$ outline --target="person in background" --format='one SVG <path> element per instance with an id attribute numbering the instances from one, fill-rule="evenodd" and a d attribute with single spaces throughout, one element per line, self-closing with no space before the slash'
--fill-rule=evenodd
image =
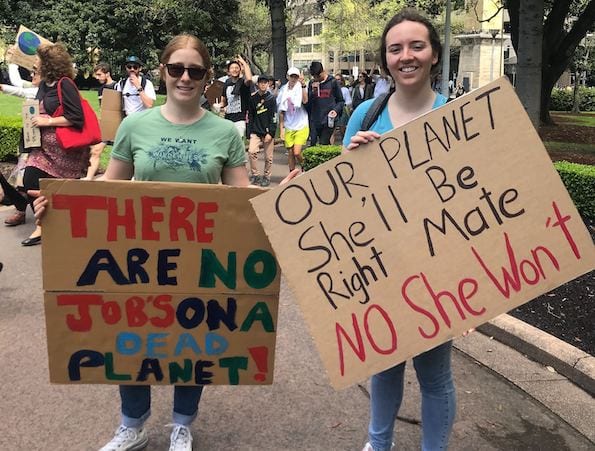
<path id="1" fill-rule="evenodd" d="M 28 202 L 6 179 L 0 172 L 0 185 L 4 195 L 2 202 L 9 205 L 14 205 L 15 210 L 9 217 L 4 220 L 4 224 L 11 227 L 21 225 L 26 222 L 26 210 Z M 10 81 L 15 85 L 0 84 L 0 92 L 11 95 L 32 99 L 36 97 L 41 79 L 38 71 L 34 70 L 31 73 L 32 81 L 30 86 L 24 87 L 30 82 L 24 82 L 20 76 L 17 65 L 9 64 Z M 19 144 L 21 156 L 29 151 L 24 148 L 24 143 L 22 133 Z"/>
<path id="2" fill-rule="evenodd" d="M 138 112 L 143 111 L 152 107 L 156 99 L 156 95 L 154 87 L 151 81 L 146 78 L 142 73 L 143 63 L 137 56 L 127 56 L 124 67 L 128 76 L 119 81 L 116 85 L 116 90 L 122 92 L 123 107 L 123 111 L 126 116 Z"/>
<path id="3" fill-rule="evenodd" d="M 352 105 L 354 110 L 362 103 L 366 100 L 370 99 L 374 97 L 374 87 L 370 78 L 366 72 L 362 70 L 362 72 L 358 74 L 358 82 L 354 85 L 352 93 L 352 97 L 353 101 Z"/>
<path id="4" fill-rule="evenodd" d="M 309 114 L 310 128 L 310 145 L 314 146 L 318 144 L 328 145 L 334 130 L 335 122 L 342 112 L 344 101 L 340 87 L 335 79 L 327 74 L 320 62 L 314 61 L 310 66 L 311 81 L 308 86 L 307 103 L 307 110 Z"/>
<path id="5" fill-rule="evenodd" d="M 98 95 L 99 105 L 101 105 L 104 89 L 116 89 L 117 82 L 112 79 L 111 72 L 111 66 L 105 62 L 99 62 L 94 68 L 94 78 L 99 82 Z M 82 180 L 92 180 L 95 176 L 99 168 L 101 154 L 107 145 L 111 145 L 114 143 L 110 141 L 103 141 L 95 145 L 91 146 L 90 153 L 90 163 L 86 175 Z"/>
<path id="6" fill-rule="evenodd" d="M 335 78 L 341 89 L 344 101 L 344 105 L 342 113 L 336 121 L 335 124 L 335 129 L 333 134 L 331 138 L 331 144 L 335 144 L 335 142 L 341 142 L 346 128 L 351 111 L 352 102 L 352 98 L 348 88 L 345 85 L 343 77 L 341 74 L 336 74 Z"/>
<path id="7" fill-rule="evenodd" d="M 39 190 L 39 179 L 44 178 L 64 178 L 77 179 L 83 177 L 89 163 L 89 149 L 85 148 L 75 151 L 65 151 L 59 147 L 56 138 L 56 127 L 71 127 L 82 129 L 84 120 L 80 94 L 73 80 L 74 70 L 71 57 L 64 46 L 59 44 L 52 44 L 40 45 L 37 50 L 37 61 L 33 70 L 39 73 L 41 80 L 36 98 L 40 101 L 40 114 L 32 118 L 32 124 L 41 130 L 41 147 L 31 149 L 26 165 L 23 178 L 24 187 L 26 191 Z M 41 227 L 39 224 L 33 233 L 21 243 L 25 246 L 32 246 L 41 243 Z M 62 96 L 63 115 L 56 117 L 52 116 L 60 105 L 58 97 L 58 85 L 60 85 Z"/>
<path id="8" fill-rule="evenodd" d="M 384 93 L 389 92 L 391 87 L 391 77 L 383 72 L 379 70 L 375 80 L 373 96 L 374 98 L 378 97 Z"/>
<path id="9" fill-rule="evenodd" d="M 457 98 L 465 94 L 466 92 L 464 87 L 461 83 L 457 83 L 457 88 L 455 92 L 455 97 Z"/>
<path id="10" fill-rule="evenodd" d="M 279 116 L 280 138 L 284 140 L 285 146 L 288 151 L 288 166 L 291 173 L 296 167 L 296 163 L 301 166 L 303 162 L 302 153 L 302 149 L 305 145 L 309 135 L 308 114 L 304 106 L 308 101 L 307 92 L 307 88 L 304 81 L 304 78 L 297 67 L 290 67 L 287 73 L 287 83 L 281 86 L 277 99 Z"/>
<path id="11" fill-rule="evenodd" d="M 269 91 L 270 81 L 274 79 L 265 73 L 259 76 L 257 84 L 258 90 L 251 97 L 248 112 L 248 123 L 250 170 L 250 180 L 251 184 L 266 187 L 270 186 L 270 178 L 273 159 L 274 139 L 276 132 L 276 120 L 277 106 L 275 96 Z M 261 143 L 264 146 L 265 162 L 263 176 L 261 177 L 257 166 L 258 158 Z"/>
<path id="12" fill-rule="evenodd" d="M 438 71 L 442 50 L 438 34 L 429 20 L 413 9 L 404 9 L 388 21 L 381 38 L 380 52 L 383 69 L 393 77 L 396 88 L 390 96 L 386 105 L 367 132 L 361 130 L 362 123 L 374 100 L 365 101 L 354 111 L 349 122 L 343 143 L 345 152 L 354 151 L 361 145 L 379 139 L 381 134 L 403 125 L 424 113 L 445 104 L 446 98 L 431 89 L 431 76 Z M 451 368 L 451 352 L 452 342 L 450 341 L 412 358 L 422 394 L 422 450 L 446 450 L 454 421 L 456 406 L 455 392 Z M 370 410 L 371 414 L 365 451 L 389 451 L 393 446 L 393 431 L 403 394 L 405 362 L 371 377 Z"/>
<path id="13" fill-rule="evenodd" d="M 350 90 L 345 84 L 344 77 L 340 74 L 338 74 L 334 76 L 341 88 L 341 92 L 343 96 L 344 102 L 344 109 L 348 110 L 347 111 L 347 114 L 350 114 L 352 107 L 352 97 L 350 91 Z"/>
<path id="14" fill-rule="evenodd" d="M 246 136 L 246 125 L 247 113 L 250 102 L 251 89 L 252 83 L 252 72 L 249 65 L 242 57 L 238 55 L 235 60 L 230 61 L 227 66 L 228 77 L 225 81 L 224 94 L 221 99 L 221 107 L 225 109 L 225 119 L 232 121 L 241 137 Z"/>

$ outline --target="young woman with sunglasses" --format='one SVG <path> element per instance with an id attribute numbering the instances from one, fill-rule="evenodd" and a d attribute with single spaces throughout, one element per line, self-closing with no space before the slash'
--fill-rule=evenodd
<path id="1" fill-rule="evenodd" d="M 427 19 L 412 9 L 405 9 L 389 20 L 382 34 L 380 52 L 384 72 L 389 73 L 395 82 L 395 91 L 391 93 L 388 102 L 368 132 L 360 130 L 362 122 L 374 100 L 365 101 L 354 111 L 349 122 L 343 143 L 345 151 L 354 151 L 358 146 L 378 139 L 380 135 L 402 125 L 423 114 L 446 103 L 447 99 L 431 89 L 431 75 L 439 69 L 441 53 L 440 39 L 435 29 Z M 412 358 L 420 386 L 422 397 L 422 451 L 446 450 L 454 421 L 456 402 L 451 370 L 451 341 Z M 363 451 L 387 451 L 393 447 L 393 432 L 403 393 L 405 362 L 371 377 L 371 410 L 367 444 Z"/>
<path id="2" fill-rule="evenodd" d="M 108 167 L 102 179 L 107 180 L 129 180 L 134 176 L 135 180 L 201 183 L 217 184 L 221 180 L 224 184 L 242 187 L 249 186 L 243 141 L 232 123 L 204 110 L 200 105 L 200 98 L 212 73 L 208 48 L 197 38 L 190 35 L 180 35 L 173 38 L 162 52 L 160 70 L 167 89 L 167 99 L 164 105 L 134 114 L 125 118 L 118 130 Z M 151 387 L 138 386 L 120 386 L 121 406 L 121 424 L 114 437 L 101 451 L 120 451 L 145 449 L 149 440 L 143 426 L 150 413 Z M 192 445 L 191 424 L 196 417 L 203 386 L 174 386 L 173 421 L 174 425 L 170 440 L 170 451 L 191 451 Z M 36 201 L 36 215 L 40 220 L 48 203 L 46 197 L 39 197 Z"/>

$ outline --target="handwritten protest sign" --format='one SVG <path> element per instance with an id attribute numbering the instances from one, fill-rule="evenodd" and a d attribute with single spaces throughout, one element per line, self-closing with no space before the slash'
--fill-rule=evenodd
<path id="1" fill-rule="evenodd" d="M 23 102 L 22 109 L 23 134 L 24 148 L 41 147 L 41 135 L 39 127 L 35 127 L 32 122 L 32 118 L 39 114 L 39 100 L 32 99 L 28 99 Z"/>
<path id="2" fill-rule="evenodd" d="M 89 182 L 47 179 L 42 181 L 42 191 L 50 199 L 51 207 L 44 219 L 43 268 L 50 379 L 58 383 L 195 384 L 272 384 L 280 273 L 272 249 L 249 203 L 251 197 L 260 194 L 261 190 L 196 184 L 132 182 Z"/>
<path id="3" fill-rule="evenodd" d="M 284 273 L 300 304 L 333 385 L 340 389 L 432 348 L 592 269 L 595 262 L 593 243 L 513 89 L 504 77 L 384 135 L 381 139 L 328 162 L 296 179 L 293 183 L 250 200 L 272 244 Z"/>
<path id="4" fill-rule="evenodd" d="M 51 44 L 51 42 L 33 31 L 22 25 L 21 25 L 18 30 L 16 38 L 15 45 L 12 55 L 9 62 L 26 68 L 32 70 L 34 65 L 37 49 L 42 44 Z"/>

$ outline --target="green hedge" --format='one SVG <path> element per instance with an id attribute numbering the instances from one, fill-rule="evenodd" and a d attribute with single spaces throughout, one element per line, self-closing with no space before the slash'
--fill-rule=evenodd
<path id="1" fill-rule="evenodd" d="M 305 171 L 309 170 L 341 154 L 342 147 L 339 145 L 320 145 L 306 148 L 303 152 L 303 159 L 304 159 L 302 168 Z"/>
<path id="2" fill-rule="evenodd" d="M 573 89 L 563 89 L 553 88 L 551 96 L 550 110 L 555 111 L 571 111 L 573 104 Z M 595 88 L 589 88 L 581 87 L 578 94 L 580 99 L 579 106 L 580 111 L 587 112 L 595 111 Z"/>
<path id="3" fill-rule="evenodd" d="M 553 163 L 580 214 L 585 218 L 595 220 L 595 166 L 572 163 L 564 161 Z"/>
<path id="4" fill-rule="evenodd" d="M 563 161 L 553 163 L 579 212 L 584 217 L 595 221 L 595 166 L 572 163 Z M 341 154 L 341 146 L 335 145 L 329 145 L 327 146 L 316 146 L 305 149 L 303 153 L 304 160 L 303 169 L 308 170 L 313 168 Z"/>
<path id="5" fill-rule="evenodd" d="M 22 122 L 20 118 L 6 117 L 0 117 L 0 161 L 6 161 L 18 156 L 18 151 L 20 136 L 21 134 Z"/>

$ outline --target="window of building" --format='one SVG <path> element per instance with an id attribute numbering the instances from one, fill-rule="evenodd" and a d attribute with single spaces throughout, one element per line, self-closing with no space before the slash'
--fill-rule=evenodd
<path id="1" fill-rule="evenodd" d="M 312 44 L 302 44 L 304 45 L 300 45 L 297 50 L 297 53 L 311 53 L 312 51 Z"/>
<path id="2" fill-rule="evenodd" d="M 319 23 L 314 23 L 313 26 L 313 36 L 317 36 L 321 34 L 322 32 L 322 24 L 321 22 Z"/>
<path id="3" fill-rule="evenodd" d="M 305 24 L 307 25 L 303 25 L 297 29 L 296 33 L 296 37 L 300 38 L 307 37 L 311 37 L 312 35 L 312 28 L 311 24 Z"/>
<path id="4" fill-rule="evenodd" d="M 313 44 L 312 47 L 312 52 L 321 52 L 322 50 L 322 44 Z"/>

